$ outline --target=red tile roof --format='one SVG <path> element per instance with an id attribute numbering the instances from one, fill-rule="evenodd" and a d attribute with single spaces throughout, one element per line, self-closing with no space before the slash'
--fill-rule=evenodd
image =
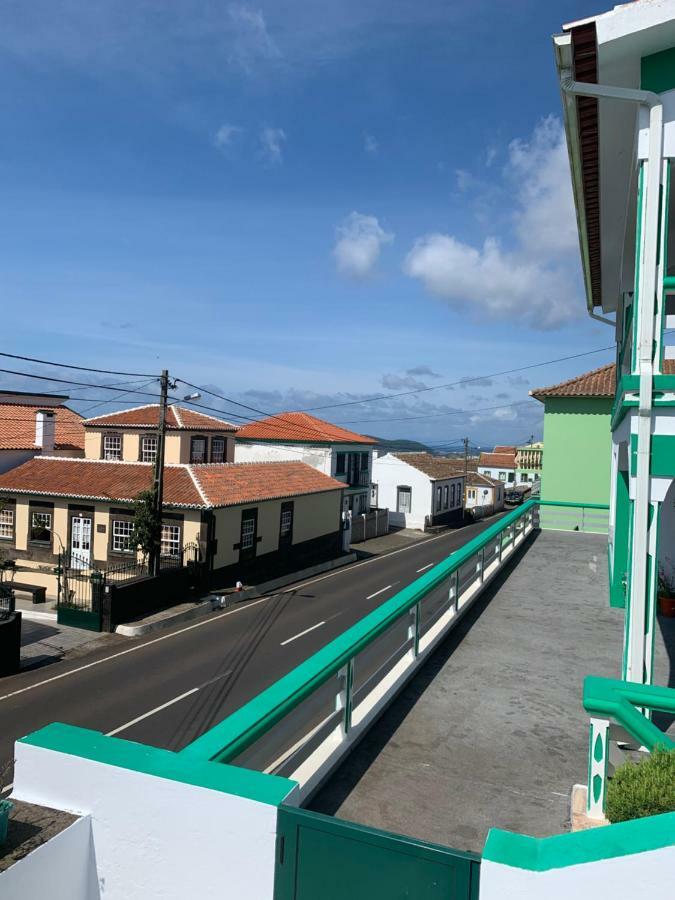
<path id="1" fill-rule="evenodd" d="M 53 406 L 46 407 L 32 404 L 0 403 L 0 450 L 37 450 L 41 449 L 35 444 L 36 422 L 36 413 L 42 409 L 47 409 L 55 414 L 55 450 L 84 450 L 84 430 L 82 424 L 83 420 L 80 415 L 64 406 Z"/>
<path id="2" fill-rule="evenodd" d="M 540 388 L 530 391 L 530 395 L 539 400 L 549 397 L 604 397 L 613 398 L 615 394 L 615 364 L 611 363 L 549 387 Z"/>
<path id="3" fill-rule="evenodd" d="M 425 452 L 396 452 L 391 454 L 401 461 L 406 463 L 421 472 L 429 476 L 431 480 L 438 480 L 464 476 L 464 461 L 456 458 L 438 456 Z"/>
<path id="4" fill-rule="evenodd" d="M 249 441 L 283 441 L 315 443 L 377 444 L 376 439 L 353 432 L 308 414 L 300 412 L 285 412 L 242 426 L 237 433 L 237 438 Z"/>
<path id="5" fill-rule="evenodd" d="M 301 462 L 219 464 L 211 465 L 167 465 L 164 470 L 164 501 L 167 506 L 203 508 L 230 506 L 270 499 L 343 489 L 345 485 Z M 52 497 L 56 496 L 106 501 L 131 502 L 152 485 L 153 464 L 119 462 L 38 456 L 0 475 L 0 494 L 27 494 Z"/>
<path id="6" fill-rule="evenodd" d="M 344 484 L 301 462 L 283 462 L 194 465 L 190 466 L 198 483 L 211 506 L 218 507 L 229 506 L 258 501 L 344 489 Z"/>
<path id="7" fill-rule="evenodd" d="M 512 452 L 503 452 L 481 453 L 479 459 L 478 465 L 481 467 L 495 467 L 503 469 L 516 469 L 515 447 Z"/>
<path id="8" fill-rule="evenodd" d="M 493 487 L 505 484 L 501 480 L 495 479 L 480 473 L 475 472 L 468 474 L 466 482 L 466 486 L 482 487 L 487 486 Z"/>
<path id="9" fill-rule="evenodd" d="M 85 427 L 98 428 L 122 428 L 126 427 L 145 428 L 157 428 L 159 420 L 159 404 L 151 404 L 106 414 L 84 420 Z M 179 430 L 229 432 L 237 431 L 237 426 L 224 420 L 183 407 L 169 406 L 167 410 L 166 424 L 168 430 Z"/>

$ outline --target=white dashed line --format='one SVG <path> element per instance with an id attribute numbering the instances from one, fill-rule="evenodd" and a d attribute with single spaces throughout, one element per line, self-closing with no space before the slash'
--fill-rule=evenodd
<path id="1" fill-rule="evenodd" d="M 280 646 L 284 646 L 299 638 L 320 627 L 326 624 L 326 621 L 321 621 L 290 638 L 282 642 L 281 642 Z"/>

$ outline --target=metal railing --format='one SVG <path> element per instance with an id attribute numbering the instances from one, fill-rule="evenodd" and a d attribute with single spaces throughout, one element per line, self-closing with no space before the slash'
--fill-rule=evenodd
<path id="1" fill-rule="evenodd" d="M 565 501 L 549 501 L 543 500 L 539 502 L 541 507 L 537 512 L 537 523 L 540 528 L 547 530 L 578 531 L 588 533 L 606 534 L 608 530 L 609 508 L 607 504 L 589 503 L 580 503 Z"/>
<path id="2" fill-rule="evenodd" d="M 0 583 L 0 620 L 8 619 L 15 611 L 15 597 L 14 592 L 9 585 Z"/>
<path id="3" fill-rule="evenodd" d="M 364 469 L 362 470 L 349 470 L 347 480 L 349 486 L 356 486 L 369 487 L 371 482 L 369 469 Z"/>
<path id="4" fill-rule="evenodd" d="M 650 752 L 659 746 L 675 750 L 675 742 L 644 713 L 658 711 L 667 715 L 672 723 L 675 719 L 675 690 L 671 688 L 588 676 L 584 683 L 584 708 L 590 715 L 587 814 L 591 819 L 603 819 L 606 798 L 607 782 L 618 766 L 629 758 L 631 754 Z"/>

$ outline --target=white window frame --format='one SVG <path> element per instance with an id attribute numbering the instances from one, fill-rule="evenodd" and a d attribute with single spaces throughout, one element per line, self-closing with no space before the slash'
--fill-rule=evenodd
<path id="1" fill-rule="evenodd" d="M 196 435 L 192 435 L 190 439 L 190 455 L 189 453 L 190 464 L 203 464 L 208 462 L 208 438 L 203 435 L 200 434 Z M 195 442 L 202 441 L 204 445 L 203 458 L 200 460 L 193 459 L 194 448 Z"/>
<path id="2" fill-rule="evenodd" d="M 409 486 L 403 486 L 399 485 L 397 488 L 397 512 L 405 515 L 411 513 L 412 505 L 412 488 Z M 407 504 L 400 501 L 405 498 L 407 498 Z"/>
<path id="3" fill-rule="evenodd" d="M 7 540 L 12 540 L 14 537 L 14 522 L 15 520 L 13 507 L 6 507 L 0 510 L 0 539 Z"/>
<path id="4" fill-rule="evenodd" d="M 222 436 L 216 435 L 211 438 L 211 442 L 210 463 L 224 463 L 226 460 L 226 446 L 227 448 L 226 439 Z M 222 459 L 214 459 L 214 445 L 222 443 Z"/>
<path id="5" fill-rule="evenodd" d="M 173 523 L 163 523 L 161 529 L 160 556 L 180 557 L 182 548 L 181 541 L 181 526 Z"/>
<path id="6" fill-rule="evenodd" d="M 113 461 L 122 460 L 122 435 L 118 434 L 111 434 L 105 433 L 103 437 L 103 459 Z"/>
<path id="7" fill-rule="evenodd" d="M 51 544 L 52 524 L 52 513 L 38 510 L 32 510 L 30 520 L 29 541 L 35 543 L 46 544 Z M 35 523 L 36 517 L 41 517 L 44 521 L 42 527 L 49 531 L 50 535 L 49 540 L 42 540 L 37 538 L 33 538 L 33 531 L 35 527 Z"/>
<path id="8" fill-rule="evenodd" d="M 154 435 L 143 435 L 141 438 L 141 462 L 148 463 L 154 463 L 156 459 L 158 447 L 158 436 L 153 434 Z M 148 448 L 147 444 L 151 445 L 152 449 Z"/>
<path id="9" fill-rule="evenodd" d="M 116 553 L 133 553 L 134 548 L 130 541 L 133 538 L 134 524 L 132 520 L 112 520 L 111 552 Z"/>
<path id="10" fill-rule="evenodd" d="M 280 534 L 283 536 L 287 535 L 292 530 L 293 513 L 293 509 L 285 509 L 287 510 L 282 510 L 280 520 Z"/>
<path id="11" fill-rule="evenodd" d="M 241 527 L 241 550 L 248 550 L 252 548 L 255 542 L 256 520 L 257 519 L 253 516 L 242 519 Z"/>
<path id="12" fill-rule="evenodd" d="M 506 471 L 499 471 L 499 472 L 498 476 L 500 481 L 506 482 L 507 475 Z"/>

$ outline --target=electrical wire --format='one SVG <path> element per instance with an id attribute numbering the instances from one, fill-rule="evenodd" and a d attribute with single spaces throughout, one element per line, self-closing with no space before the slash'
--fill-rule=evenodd
<path id="1" fill-rule="evenodd" d="M 72 364 L 67 364 L 4 352 L 0 352 L 0 357 L 4 357 L 19 360 L 32 362 L 55 367 L 73 369 L 73 370 L 95 372 L 101 374 L 121 375 L 141 378 L 154 378 L 160 376 L 147 373 L 139 373 L 111 370 L 88 367 Z"/>

